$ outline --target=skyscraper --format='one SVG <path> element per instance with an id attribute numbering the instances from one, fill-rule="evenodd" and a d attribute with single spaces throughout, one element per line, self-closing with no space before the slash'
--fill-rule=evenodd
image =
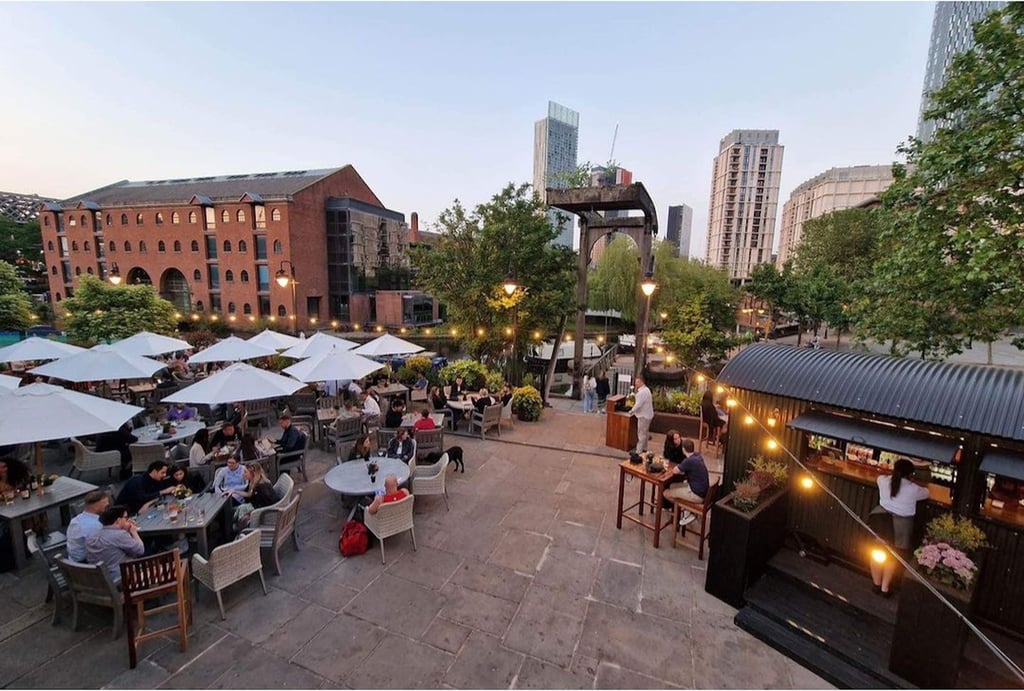
<path id="1" fill-rule="evenodd" d="M 542 200 L 546 201 L 546 187 L 565 188 L 569 185 L 562 177 L 575 170 L 577 164 L 579 124 L 579 113 L 549 100 L 547 117 L 535 123 L 533 185 Z M 573 229 L 574 223 L 571 218 L 559 226 L 557 218 L 558 212 L 550 209 L 547 214 L 552 226 L 559 228 L 559 236 L 552 243 L 573 247 Z"/>
<path id="2" fill-rule="evenodd" d="M 771 259 L 784 148 L 779 142 L 779 130 L 733 130 L 720 141 L 720 152 L 714 161 L 709 214 L 706 260 L 709 265 L 725 269 L 734 283 L 741 284 L 749 280 L 753 267 Z"/>
<path id="3" fill-rule="evenodd" d="M 854 207 L 884 191 L 892 182 L 892 165 L 862 165 L 852 167 L 832 168 L 808 180 L 795 188 L 783 207 L 780 235 L 780 246 L 776 263 L 780 268 L 786 260 L 791 259 L 802 238 L 803 224 L 807 221 L 833 211 Z"/>
<path id="4" fill-rule="evenodd" d="M 974 45 L 973 24 L 982 19 L 990 12 L 1004 8 L 1007 3 L 1002 1 L 977 2 L 956 0 L 952 1 L 936 2 L 925 77 L 922 92 L 922 96 L 917 135 L 924 142 L 930 141 L 938 125 L 935 121 L 925 121 L 922 114 L 928 105 L 928 94 L 942 87 L 946 80 L 947 72 L 955 55 L 972 49 Z"/>
<path id="5" fill-rule="evenodd" d="M 685 204 L 669 206 L 666 234 L 665 239 L 676 245 L 676 257 L 688 258 L 691 237 L 693 209 Z"/>

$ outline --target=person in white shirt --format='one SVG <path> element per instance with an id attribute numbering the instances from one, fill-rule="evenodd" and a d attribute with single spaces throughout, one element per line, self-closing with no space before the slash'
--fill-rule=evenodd
<path id="1" fill-rule="evenodd" d="M 379 421 L 381 412 L 380 405 L 371 393 L 365 391 L 362 395 L 363 403 L 363 421 L 366 423 L 375 423 Z"/>
<path id="2" fill-rule="evenodd" d="M 70 521 L 67 532 L 67 549 L 68 557 L 71 561 L 84 563 L 86 558 L 86 542 L 87 538 L 100 530 L 102 526 L 99 520 L 100 515 L 110 504 L 110 497 L 106 492 L 97 490 L 86 495 L 84 499 L 85 506 L 83 512 L 77 515 Z"/>
<path id="3" fill-rule="evenodd" d="M 650 435 L 649 428 L 654 415 L 652 394 L 641 376 L 636 376 L 635 381 L 635 402 L 630 414 L 637 418 L 637 429 L 638 439 L 636 453 L 646 453 Z"/>
<path id="4" fill-rule="evenodd" d="M 879 505 L 872 510 L 869 519 L 871 527 L 888 543 L 894 547 L 906 558 L 912 546 L 914 519 L 918 502 L 930 497 L 928 488 L 919 484 L 914 477 L 915 469 L 911 460 L 901 458 L 894 463 L 892 475 L 882 475 L 877 478 L 880 498 Z M 891 596 L 890 585 L 898 564 L 891 556 L 881 565 L 871 558 L 870 567 L 875 593 L 887 597 Z"/>

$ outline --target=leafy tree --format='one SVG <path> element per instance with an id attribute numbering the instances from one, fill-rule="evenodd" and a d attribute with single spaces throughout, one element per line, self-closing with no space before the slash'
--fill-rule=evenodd
<path id="1" fill-rule="evenodd" d="M 639 251 L 630 237 L 625 235 L 617 235 L 606 248 L 596 268 L 591 271 L 588 280 L 588 302 L 594 309 L 612 309 L 620 311 L 623 320 L 635 322 L 637 317 L 637 306 L 638 286 L 640 278 Z"/>
<path id="2" fill-rule="evenodd" d="M 745 286 L 746 291 L 753 296 L 764 301 L 771 316 L 771 321 L 776 322 L 778 311 L 790 311 L 794 293 L 792 275 L 792 262 L 787 261 L 784 265 L 782 273 L 773 263 L 765 263 L 755 266 L 751 272 L 751 279 Z"/>
<path id="3" fill-rule="evenodd" d="M 862 281 L 869 277 L 878 258 L 878 245 L 883 221 L 881 209 L 851 208 L 832 212 L 805 222 L 800 243 L 796 249 L 795 267 L 797 271 L 804 272 L 820 264 L 832 267 L 835 273 L 852 283 Z"/>
<path id="4" fill-rule="evenodd" d="M 659 241 L 655 247 L 655 266 L 654 277 L 658 287 L 652 298 L 652 310 L 654 314 L 672 311 L 676 305 L 690 302 L 697 296 L 704 296 L 704 316 L 714 329 L 727 332 L 732 331 L 736 324 L 736 307 L 740 298 L 740 291 L 731 284 L 725 271 L 705 264 L 699 260 L 676 257 L 674 244 Z"/>
<path id="5" fill-rule="evenodd" d="M 1024 4 L 1012 3 L 978 23 L 974 27 L 975 49 L 955 57 L 945 85 L 931 94 L 924 117 L 942 124 L 928 144 L 912 139 L 899 149 L 907 158 L 908 167 L 895 167 L 895 183 L 881 196 L 888 219 L 881 232 L 879 260 L 863 296 L 854 303 L 854 315 L 863 336 L 891 342 L 893 352 L 919 351 L 926 356 L 957 353 L 976 339 L 990 344 L 1024 321 L 1024 194 L 1024 110 L 1020 96 L 1024 91 Z"/>
<path id="6" fill-rule="evenodd" d="M 33 311 L 33 303 L 30 297 L 24 292 L 22 280 L 18 275 L 14 267 L 6 261 L 0 261 L 0 329 L 22 331 L 26 330 L 32 323 Z"/>
<path id="7" fill-rule="evenodd" d="M 142 331 L 148 331 L 170 335 L 176 333 L 175 306 L 158 295 L 151 285 L 133 285 L 113 286 L 94 276 L 84 275 L 79 277 L 79 283 L 74 295 L 60 303 L 64 311 L 64 319 L 69 337 L 73 341 L 92 344 L 107 340 L 118 340 Z"/>
<path id="8" fill-rule="evenodd" d="M 14 266 L 17 273 L 23 280 L 25 289 L 31 294 L 45 293 L 48 289 L 48 283 L 45 265 L 43 261 L 42 244 L 39 222 L 17 223 L 8 218 L 0 216 L 0 259 Z"/>
<path id="9" fill-rule="evenodd" d="M 708 316 L 717 310 L 710 304 L 711 296 L 706 293 L 695 293 L 686 300 L 675 305 L 669 310 L 665 328 L 661 335 L 662 340 L 684 366 L 695 367 L 703 363 L 714 363 L 724 360 L 728 349 L 734 345 L 730 332 L 716 324 Z"/>

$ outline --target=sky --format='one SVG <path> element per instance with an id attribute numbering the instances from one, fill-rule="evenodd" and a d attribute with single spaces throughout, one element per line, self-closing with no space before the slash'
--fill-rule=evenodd
<path id="1" fill-rule="evenodd" d="M 617 124 L 614 159 L 649 189 L 663 229 L 669 205 L 685 203 L 694 208 L 691 256 L 704 256 L 712 164 L 721 138 L 733 129 L 778 129 L 785 148 L 778 213 L 794 187 L 833 166 L 891 163 L 898 144 L 915 132 L 933 12 L 932 2 L 515 3 L 0 3 L 0 94 L 0 191 L 65 198 L 121 180 L 162 179 L 333 167 L 351 163 L 389 209 L 418 216 L 427 229 L 456 198 L 469 207 L 487 200 L 509 182 L 532 182 L 533 129 L 552 99 L 580 112 L 579 161 L 607 162 Z"/>

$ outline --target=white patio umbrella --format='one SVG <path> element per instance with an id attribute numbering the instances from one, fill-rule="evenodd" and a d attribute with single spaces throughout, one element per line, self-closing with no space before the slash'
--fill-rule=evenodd
<path id="1" fill-rule="evenodd" d="M 140 356 L 148 356 L 193 349 L 192 345 L 183 340 L 149 332 L 141 332 L 111 344 L 111 346 L 123 352 Z"/>
<path id="2" fill-rule="evenodd" d="M 314 382 L 344 380 L 358 380 L 373 372 L 383 368 L 383 364 L 374 361 L 345 350 L 334 350 L 326 353 L 308 358 L 283 370 L 283 372 L 304 382 Z"/>
<path id="3" fill-rule="evenodd" d="M 85 382 L 110 380 L 150 378 L 155 373 L 166 366 L 162 363 L 148 358 L 126 353 L 109 345 L 97 345 L 90 349 L 32 369 L 29 373 L 47 376 L 73 382 Z"/>
<path id="4" fill-rule="evenodd" d="M 44 338 L 34 336 L 0 349 L 0 362 L 53 360 L 84 351 L 84 348 Z"/>
<path id="5" fill-rule="evenodd" d="M 43 474 L 40 442 L 56 439 L 100 433 L 114 430 L 145 409 L 43 383 L 34 383 L 29 385 L 0 394 L 0 445 L 36 443 L 36 461 L 38 474 Z"/>
<path id="6" fill-rule="evenodd" d="M 285 350 L 281 355 L 297 359 L 307 358 L 326 353 L 334 349 L 349 350 L 355 348 L 358 344 L 348 340 L 329 335 L 323 332 L 318 332 L 312 336 Z"/>
<path id="7" fill-rule="evenodd" d="M 251 339 L 247 341 L 234 336 L 230 336 L 199 352 L 189 358 L 189 364 L 229 361 L 233 362 L 276 355 L 277 351 L 270 347 L 252 343 Z"/>
<path id="8" fill-rule="evenodd" d="M 419 352 L 424 350 L 423 347 L 389 334 L 385 334 L 354 349 L 356 354 L 372 357 L 377 357 L 391 355 L 401 355 Z"/>
<path id="9" fill-rule="evenodd" d="M 282 350 L 298 344 L 303 340 L 296 337 L 267 329 L 248 339 L 248 343 L 254 344 L 271 348 L 275 350 Z"/>
<path id="10" fill-rule="evenodd" d="M 166 402 L 216 405 L 238 401 L 250 401 L 289 396 L 305 386 L 302 382 L 243 363 L 235 363 L 224 369 L 169 396 L 161 399 Z"/>
<path id="11" fill-rule="evenodd" d="M 0 375 L 0 392 L 6 391 L 18 388 L 23 381 L 17 377 L 6 375 Z"/>

